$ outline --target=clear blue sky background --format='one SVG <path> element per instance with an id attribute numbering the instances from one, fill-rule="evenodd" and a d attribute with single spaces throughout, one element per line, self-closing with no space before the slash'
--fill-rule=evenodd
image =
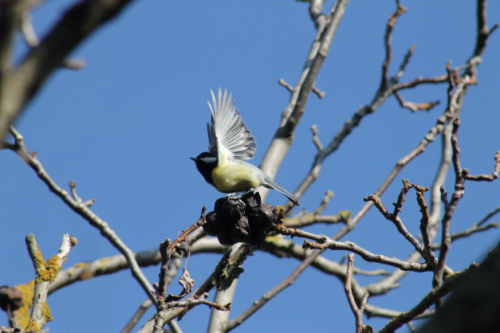
<path id="1" fill-rule="evenodd" d="M 308 15 L 308 4 L 292 1 L 181 1 L 151 0 L 134 2 L 118 19 L 101 29 L 76 50 L 72 56 L 86 58 L 89 66 L 78 72 L 62 69 L 53 75 L 16 125 L 29 149 L 35 152 L 53 179 L 64 188 L 73 179 L 82 198 L 97 198 L 92 210 L 109 224 L 133 251 L 153 248 L 166 238 L 172 238 L 196 220 L 203 204 L 211 208 L 220 194 L 206 184 L 189 158 L 207 149 L 206 122 L 210 119 L 207 104 L 210 89 L 226 88 L 232 92 L 243 118 L 259 145 L 254 163 L 258 164 L 270 142 L 290 94 L 276 82 L 280 77 L 295 85 L 316 31 Z M 308 171 L 316 151 L 311 141 L 310 124 L 318 124 L 322 142 L 326 145 L 356 109 L 371 100 L 378 86 L 384 53 L 383 38 L 387 18 L 395 9 L 394 1 L 351 0 L 315 86 L 327 93 L 323 100 L 311 95 L 291 149 L 277 175 L 276 182 L 293 192 Z M 12 151 L 0 151 L 0 207 L 3 229 L 0 245 L 1 285 L 23 284 L 35 277 L 24 241 L 27 233 L 34 233 L 46 258 L 57 252 L 63 233 L 74 234 L 80 242 L 71 252 L 65 267 L 119 253 L 94 228 L 64 205 Z M 339 150 L 325 161 L 320 177 L 303 198 L 303 208 L 314 210 L 328 188 L 336 193 L 324 214 L 333 214 L 346 208 L 355 214 L 364 204 L 362 199 L 377 189 L 398 160 L 413 149 L 443 112 L 444 103 L 430 112 L 414 113 L 401 109 L 393 96 L 374 114 L 366 117 L 341 146 Z M 390 74 L 394 74 L 404 54 L 413 43 L 418 46 L 402 80 L 444 74 L 447 60 L 459 66 L 469 59 L 476 41 L 476 1 L 402 1 L 409 10 L 396 23 L 393 40 L 394 60 Z M 235 331 L 240 332 L 289 332 L 329 330 L 344 332 L 354 331 L 354 319 L 339 281 L 310 267 L 289 287 Z M 127 270 L 76 284 L 54 293 L 48 300 L 55 321 L 47 323 L 52 332 L 120 331 L 146 296 Z M 475 174 L 492 172 L 494 154 L 500 147 L 499 122 L 500 32 L 491 36 L 478 76 L 479 85 L 470 88 L 464 103 L 459 140 L 462 151 L 462 165 Z M 279 259 L 258 251 L 245 262 L 230 318 L 241 312 L 286 277 L 300 264 L 295 259 Z M 375 253 L 405 258 L 413 248 L 374 208 L 344 240 L 350 240 Z M 500 204 L 500 181 L 492 183 L 469 183 L 451 224 L 452 232 L 466 229 Z M 389 207 L 397 199 L 402 177 L 422 186 L 431 186 L 440 156 L 440 138 L 402 171 L 381 199 Z M 431 274 L 410 273 L 390 295 L 370 299 L 370 304 L 402 311 L 412 308 L 431 287 Z M 500 238 L 499 230 L 492 230 L 452 244 L 448 263 L 455 271 L 482 259 Z M 34 11 L 34 26 L 41 37 L 73 1 L 53 0 Z M 197 285 L 213 271 L 220 255 L 192 256 L 188 268 Z M 402 92 L 405 99 L 416 102 L 446 100 L 446 85 L 438 85 Z M 205 332 L 210 311 L 201 306 L 188 313 L 179 324 L 185 332 Z M 402 214 L 403 221 L 412 233 L 417 235 L 420 218 L 414 192 L 410 192 Z M 500 21 L 500 1 L 488 1 L 489 25 Z M 333 236 L 340 226 L 314 226 L 308 230 Z M 143 269 L 151 284 L 158 279 L 159 266 Z M 274 205 L 283 204 L 286 199 L 274 190 L 266 200 Z M 355 265 L 365 269 L 382 268 L 356 257 Z M 388 320 L 371 318 L 364 322 L 379 328 Z M 344 252 L 326 252 L 325 257 L 338 261 Z M 358 277 L 362 285 L 374 282 L 379 278 Z M 453 176 L 446 181 L 447 192 L 453 191 Z M 328 0 L 323 8 L 328 11 L 334 1 Z M 179 292 L 179 286 L 174 283 L 169 292 Z M 155 313 L 151 308 L 140 324 Z M 1 316 L 0 325 L 7 324 L 6 315 Z M 24 51 L 20 40 L 18 56 Z"/>

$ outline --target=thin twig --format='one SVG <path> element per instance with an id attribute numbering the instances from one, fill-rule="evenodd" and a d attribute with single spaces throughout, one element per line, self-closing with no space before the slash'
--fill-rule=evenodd
<path id="1" fill-rule="evenodd" d="M 189 243 L 190 254 L 203 253 L 209 252 L 216 253 L 224 253 L 227 248 L 221 245 L 215 240 L 218 246 L 213 246 L 208 238 L 202 238 L 204 233 L 202 228 L 198 228 L 196 231 L 188 235 L 185 241 L 188 245 Z M 166 290 L 177 275 L 178 270 L 182 264 L 182 259 L 183 255 L 174 252 L 168 265 L 166 276 L 164 281 L 165 289 Z M 136 256 L 138 263 L 141 267 L 145 266 L 154 265 L 161 261 L 161 256 L 157 248 L 155 248 L 150 250 L 137 253 Z M 122 333 L 130 333 L 132 330 L 145 313 L 153 304 L 149 298 L 142 302 L 140 306 L 121 332 Z M 108 263 L 113 261 L 117 257 L 125 262 L 123 256 L 117 256 L 100 260 L 101 266 L 100 264 L 99 272 L 105 271 Z M 127 268 L 126 261 L 123 268 Z M 172 320 L 168 323 L 171 327 Z"/>
<path id="2" fill-rule="evenodd" d="M 85 281 L 92 278 L 104 275 L 112 274 L 122 270 L 129 269 L 128 263 L 125 257 L 121 254 L 83 263 L 78 263 L 73 266 L 61 271 L 55 281 L 49 286 L 49 294 L 79 281 Z M 190 243 L 196 241 L 195 245 L 190 246 L 191 254 L 200 253 L 224 253 L 226 248 L 218 243 L 206 238 L 196 240 L 205 235 L 201 227 L 196 232 L 191 234 L 186 241 Z M 157 265 L 162 261 L 157 247 L 151 249 L 134 253 L 133 254 L 136 261 L 140 267 L 145 267 Z M 170 275 L 172 266 L 169 265 L 169 269 L 167 275 L 169 276 L 168 285 L 176 277 Z M 173 253 L 171 263 L 180 258 L 179 254 Z"/>
<path id="3" fill-rule="evenodd" d="M 216 302 L 207 301 L 205 297 L 208 297 L 208 293 L 203 293 L 199 298 L 195 299 L 189 299 L 184 301 L 174 302 L 169 303 L 169 308 L 183 308 L 192 307 L 197 305 L 204 304 L 212 308 L 212 307 L 218 310 L 223 311 L 230 311 L 231 307 L 231 303 L 228 303 L 224 305 L 219 304 Z"/>
<path id="4" fill-rule="evenodd" d="M 156 304 L 156 299 L 152 292 L 153 289 L 144 275 L 141 270 L 135 259 L 134 254 L 124 243 L 109 226 L 109 224 L 100 218 L 88 207 L 86 203 L 80 202 L 72 198 L 67 191 L 60 188 L 52 179 L 46 171 L 39 160 L 35 158 L 29 153 L 24 144 L 23 136 L 11 126 L 11 133 L 14 137 L 15 141 L 14 147 L 12 150 L 16 152 L 22 160 L 26 162 L 36 173 L 39 178 L 46 184 L 50 191 L 62 199 L 64 203 L 76 213 L 89 222 L 93 227 L 97 228 L 104 237 L 109 240 L 111 244 L 121 252 L 125 257 L 131 270 L 133 276 L 139 283 L 150 299 Z"/>
<path id="5" fill-rule="evenodd" d="M 433 278 L 433 287 L 435 288 L 440 286 L 443 278 L 443 274 L 447 256 L 451 243 L 451 239 L 449 231 L 451 220 L 459 201 L 463 196 L 465 187 L 464 185 L 465 181 L 460 164 L 460 151 L 457 138 L 460 121 L 458 117 L 454 122 L 454 125 L 451 139 L 453 151 L 452 160 L 455 172 L 455 190 L 449 203 L 448 200 L 446 191 L 442 185 L 441 190 L 441 197 L 445 207 L 445 212 L 442 221 L 442 232 L 441 247 L 437 264 Z"/>
<path id="6" fill-rule="evenodd" d="M 132 330 L 146 312 L 151 306 L 153 304 L 149 298 L 144 301 L 143 301 L 138 309 L 120 333 L 128 333 L 132 331 Z"/>
<path id="7" fill-rule="evenodd" d="M 279 84 L 287 89 L 288 91 L 293 93 L 294 89 L 282 78 L 281 77 L 278 81 Z"/>
<path id="8" fill-rule="evenodd" d="M 274 225 L 273 228 L 278 234 L 287 235 L 288 235 L 292 237 L 298 236 L 296 237 L 308 238 L 316 241 L 320 243 L 320 244 L 326 242 L 327 238 L 327 236 L 323 235 L 318 235 L 304 231 L 300 229 L 292 228 L 285 227 L 284 225 Z"/>
<path id="9" fill-rule="evenodd" d="M 317 33 L 311 47 L 300 77 L 291 95 L 290 101 L 283 113 L 279 128 L 278 128 L 270 145 L 259 167 L 273 179 L 276 175 L 279 166 L 282 162 L 290 147 L 293 141 L 293 135 L 298 124 L 304 113 L 308 98 L 318 74 L 331 46 L 333 39 L 344 13 L 349 0 L 340 0 L 336 1 L 326 18 L 321 12 L 322 4 L 322 0 L 315 0 L 310 2 L 310 15 L 314 22 L 317 29 Z M 268 190 L 264 189 L 260 191 L 263 201 L 267 195 Z"/>
<path id="10" fill-rule="evenodd" d="M 411 102 L 405 101 L 404 99 L 398 91 L 395 91 L 394 94 L 402 108 L 406 108 L 412 111 L 413 112 L 417 112 L 420 110 L 430 111 L 431 109 L 440 104 L 440 101 L 430 102 L 424 102 L 419 104 Z"/>
<path id="11" fill-rule="evenodd" d="M 403 312 L 378 307 L 367 303 L 365 307 L 365 309 L 364 313 L 369 317 L 373 317 L 388 318 L 392 319 L 402 314 Z M 421 314 L 413 318 L 414 320 L 417 319 L 422 319 L 429 318 L 436 314 L 434 309 L 430 309 L 425 311 Z"/>
<path id="12" fill-rule="evenodd" d="M 420 223 L 420 229 L 422 237 L 423 249 L 423 258 L 432 258 L 433 262 L 436 258 L 431 248 L 431 240 L 430 240 L 428 227 L 429 223 L 429 217 L 430 219 L 428 208 L 424 197 L 424 193 L 429 190 L 429 188 L 416 185 L 412 185 L 416 192 L 418 205 L 419 205 L 422 216 Z"/>
<path id="13" fill-rule="evenodd" d="M 306 240 L 305 239 L 303 246 L 304 249 L 317 249 L 322 250 L 326 249 L 335 250 L 344 250 L 358 254 L 365 260 L 371 262 L 375 262 L 395 267 L 403 270 L 419 272 L 429 271 L 433 269 L 433 265 L 429 265 L 428 263 L 411 263 L 395 258 L 391 258 L 381 255 L 374 254 L 364 249 L 352 242 L 347 241 L 341 242 L 328 238 L 327 238 L 324 244 L 320 244 Z"/>
<path id="14" fill-rule="evenodd" d="M 311 125 L 311 130 L 313 134 L 313 139 L 312 137 L 313 142 L 318 150 L 319 151 L 320 151 L 324 148 L 323 147 L 318 137 L 318 130 L 317 125 Z"/>
<path id="15" fill-rule="evenodd" d="M 22 112 L 27 104 L 40 90 L 51 74 L 62 64 L 64 59 L 81 43 L 101 26 L 116 17 L 129 4 L 133 2 L 130 0 L 103 0 L 99 1 L 85 1 L 77 2 L 63 14 L 61 18 L 46 35 L 38 47 L 32 49 L 24 58 L 8 78 L 2 76 L 3 69 L 10 65 L 10 57 L 13 38 L 13 29 L 19 27 L 20 13 L 24 11 L 23 7 L 28 1 L 3 1 L 0 21 L 3 25 L 5 21 L 13 23 L 0 28 L 0 78 L 0 129 L 0 145 L 6 136 L 9 127 Z M 17 8 L 17 12 L 13 13 L 5 8 Z M 7 16 L 8 20 L 4 20 Z"/>
<path id="16" fill-rule="evenodd" d="M 477 223 L 478 226 L 480 226 L 486 222 L 492 217 L 498 213 L 499 211 L 500 213 L 500 207 L 497 207 L 497 208 L 487 214 L 482 220 Z"/>
<path id="17" fill-rule="evenodd" d="M 381 83 L 379 89 L 380 92 L 385 91 L 387 88 L 389 77 L 389 66 L 392 59 L 391 42 L 392 44 L 392 32 L 397 18 L 408 10 L 398 2 L 397 4 L 397 8 L 395 12 L 391 14 L 387 22 L 386 26 L 386 30 L 384 36 L 386 56 L 384 61 L 382 65 L 382 78 Z"/>
<path id="18" fill-rule="evenodd" d="M 442 156 L 436 177 L 432 186 L 430 220 L 431 227 L 429 231 L 429 238 L 433 240 L 437 232 L 437 225 L 440 219 L 440 188 L 444 183 L 449 166 L 451 162 L 451 145 L 450 141 L 453 119 L 459 115 L 467 89 L 465 84 L 472 81 L 471 77 L 475 76 L 477 66 L 480 62 L 482 54 L 486 46 L 487 38 L 478 38 L 482 34 L 481 30 L 487 29 L 486 16 L 486 10 L 478 10 L 477 15 L 478 25 L 478 29 L 475 49 L 465 66 L 463 66 L 466 70 L 460 78 L 460 83 L 455 84 L 454 78 L 456 71 L 451 71 L 448 65 L 447 72 L 448 73 L 434 79 L 418 78 L 412 81 L 394 86 L 395 90 L 405 89 L 413 87 L 419 84 L 436 83 L 444 82 L 448 81 L 449 85 L 448 90 L 448 100 L 445 112 L 441 118 L 442 123 L 438 122 L 435 128 L 437 131 L 431 130 L 428 135 L 429 139 L 443 131 L 442 142 Z M 395 270 L 392 275 L 376 283 L 366 287 L 371 294 L 375 292 L 382 292 L 390 289 L 407 274 L 400 270 Z M 407 257 L 407 261 L 414 262 L 420 261 L 421 257 L 416 250 Z M 360 213 L 367 211 L 369 207 L 364 206 Z M 357 222 L 358 213 L 350 222 Z M 478 0 L 478 8 L 480 8 L 479 3 L 485 0 Z M 452 92 L 456 84 L 456 92 Z M 488 37 L 494 29 L 491 29 Z M 444 128 L 440 131 L 441 126 Z"/>
<path id="19" fill-rule="evenodd" d="M 497 152 L 494 158 L 495 160 L 495 167 L 493 172 L 489 175 L 484 174 L 478 175 L 471 175 L 468 173 L 468 169 L 464 168 L 463 170 L 465 179 L 469 180 L 478 181 L 492 181 L 499 178 L 500 166 L 500 151 L 497 151 Z"/>
<path id="20" fill-rule="evenodd" d="M 413 308 L 397 316 L 381 329 L 377 333 L 388 333 L 393 332 L 403 325 L 414 319 L 417 316 L 422 313 L 439 299 L 443 297 L 450 292 L 452 288 L 456 283 L 476 270 L 478 265 L 474 263 L 464 270 L 449 276 L 439 288 L 435 288 L 424 297 L 420 302 L 420 303 Z"/>
<path id="21" fill-rule="evenodd" d="M 206 205 L 202 209 L 200 217 L 193 225 L 181 233 L 179 237 L 172 242 L 168 239 L 161 243 L 159 249 L 162 259 L 159 277 L 159 283 L 156 289 L 157 293 L 156 295 L 157 299 L 157 314 L 174 307 L 184 307 L 177 304 L 185 304 L 177 301 L 170 302 L 166 294 L 166 290 L 168 285 L 168 279 L 167 270 L 171 256 L 178 246 L 184 242 L 189 234 L 207 222 L 205 214 L 206 210 Z M 154 332 L 156 333 L 161 332 L 164 325 L 164 318 L 158 314 L 155 319 Z M 186 285 L 183 285 L 185 290 L 177 297 L 181 298 L 191 292 L 192 285 L 195 282 L 190 279 L 190 284 L 189 289 L 186 289 Z M 189 279 L 189 275 L 186 269 L 184 269 L 184 276 Z M 193 306 L 201 303 L 193 304 Z M 227 309 L 223 311 L 230 311 Z"/>
<path id="22" fill-rule="evenodd" d="M 382 83 L 388 81 L 385 77 L 385 69 L 383 69 L 381 84 L 376 91 L 375 95 L 370 103 L 364 106 L 359 107 L 354 113 L 352 117 L 345 122 L 343 126 L 335 135 L 329 144 L 317 153 L 314 159 L 313 164 L 309 172 L 295 191 L 294 195 L 300 198 L 319 176 L 323 162 L 329 155 L 336 151 L 344 140 L 360 123 L 364 117 L 375 112 L 393 93 L 399 90 L 417 86 L 417 85 L 429 83 L 436 84 L 446 82 L 448 76 L 446 74 L 433 78 L 418 78 L 412 81 L 400 85 L 399 81 L 410 58 L 414 50 L 413 46 L 405 56 L 398 72 L 395 76 L 391 77 L 387 84 Z M 290 200 L 285 206 L 285 212 L 294 204 Z M 379 88 L 386 87 L 382 90 Z"/>
<path id="23" fill-rule="evenodd" d="M 498 228 L 500 223 L 496 222 L 492 222 L 480 227 L 478 224 L 475 224 L 468 229 L 463 231 L 458 232 L 451 234 L 450 239 L 451 237 L 451 242 L 471 235 L 475 233 L 484 231 L 488 230 L 492 228 Z M 433 250 L 438 250 L 442 247 L 440 243 L 438 244 L 432 244 L 432 246 L 431 246 Z"/>
<path id="24" fill-rule="evenodd" d="M 392 214 L 387 211 L 385 207 L 382 203 L 379 196 L 376 193 L 364 198 L 364 201 L 372 201 L 379 210 L 384 217 L 388 220 L 394 223 L 399 232 L 407 239 L 422 256 L 424 256 L 428 263 L 433 264 L 435 259 L 436 258 L 432 255 L 424 253 L 422 246 L 418 240 L 410 234 L 399 217 L 399 213 L 405 200 L 405 195 L 413 185 L 411 185 L 409 180 L 403 180 L 403 187 L 398 198 L 397 203 L 394 204 L 394 210 Z"/>
<path id="25" fill-rule="evenodd" d="M 307 214 L 298 218 L 292 217 L 294 218 L 287 218 L 284 222 L 284 226 L 289 227 L 300 228 L 311 225 L 319 223 L 329 224 L 346 223 L 349 221 L 351 213 L 348 211 L 342 211 L 334 215 L 319 215 L 315 216 L 311 213 L 312 214 Z"/>
<path id="26" fill-rule="evenodd" d="M 239 250 L 229 255 L 228 252 L 221 260 L 214 271 L 198 288 L 188 299 L 196 299 L 205 293 L 210 291 L 217 283 L 226 267 L 227 263 L 233 263 L 240 266 L 250 252 L 250 247 L 241 246 Z M 165 323 L 185 313 L 190 308 L 172 308 L 172 307 L 156 314 L 156 317 L 161 316 L 163 323 Z M 155 323 L 155 320 L 149 320 L 141 329 L 138 333 L 148 333 L 153 331 Z"/>
<path id="27" fill-rule="evenodd" d="M 355 299 L 352 292 L 352 278 L 354 263 L 354 254 L 350 253 L 348 257 L 348 263 L 346 273 L 346 277 L 344 285 L 344 290 L 347 296 L 348 302 L 355 317 L 356 329 L 356 333 L 362 333 L 364 330 L 364 326 L 362 323 L 362 318 L 364 310 L 369 294 L 365 293 L 360 304 L 359 309 Z"/>

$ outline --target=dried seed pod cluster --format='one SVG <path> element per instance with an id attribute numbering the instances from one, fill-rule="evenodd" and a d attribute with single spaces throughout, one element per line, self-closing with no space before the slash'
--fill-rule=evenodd
<path id="1" fill-rule="evenodd" d="M 244 196 L 241 200 L 237 200 L 227 197 L 218 199 L 215 204 L 214 210 L 206 215 L 207 223 L 202 226 L 208 235 L 217 236 L 220 243 L 228 246 L 239 242 L 243 242 L 253 246 L 260 247 L 273 224 L 281 224 L 282 217 L 278 212 L 275 207 L 269 204 L 262 203 L 259 193 L 251 193 Z"/>

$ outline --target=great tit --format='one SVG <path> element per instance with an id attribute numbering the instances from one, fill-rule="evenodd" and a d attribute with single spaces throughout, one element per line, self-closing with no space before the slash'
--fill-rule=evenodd
<path id="1" fill-rule="evenodd" d="M 212 91 L 213 109 L 208 101 L 211 112 L 211 124 L 207 124 L 207 128 L 209 140 L 209 152 L 203 152 L 195 158 L 191 158 L 196 164 L 198 170 L 209 184 L 222 193 L 252 192 L 259 186 L 275 189 L 283 194 L 297 205 L 300 203 L 299 199 L 275 182 L 263 171 L 245 161 L 254 158 L 256 143 L 250 131 L 244 123 L 235 107 L 235 103 L 231 101 L 232 95 L 227 96 L 227 89 L 222 95 L 220 87 L 217 102 Z"/>

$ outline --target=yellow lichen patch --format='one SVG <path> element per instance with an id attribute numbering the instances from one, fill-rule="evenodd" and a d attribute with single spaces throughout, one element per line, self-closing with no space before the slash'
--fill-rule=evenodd
<path id="1" fill-rule="evenodd" d="M 99 263 L 97 267 L 96 266 L 96 271 L 103 270 L 105 267 L 106 262 L 107 262 L 111 259 L 107 258 L 102 258 L 104 259 L 99 260 Z"/>
<path id="2" fill-rule="evenodd" d="M 46 302 L 42 302 L 42 315 L 44 316 L 45 322 L 46 323 L 53 320 L 52 316 L 51 315 L 50 309 Z"/>
<path id="3" fill-rule="evenodd" d="M 284 239 L 284 236 L 279 234 L 271 236 L 267 236 L 265 239 L 265 242 L 267 243 L 276 244 L 274 245 L 279 246 L 280 241 Z"/>
<path id="4" fill-rule="evenodd" d="M 81 268 L 87 265 L 87 263 L 78 263 L 73 266 L 73 267 L 77 268 Z"/>
<path id="5" fill-rule="evenodd" d="M 278 215 L 280 215 L 280 218 L 283 218 L 284 214 L 283 206 L 279 205 L 275 207 Z"/>
<path id="6" fill-rule="evenodd" d="M 34 293 L 34 289 L 35 281 L 33 280 L 23 285 L 14 286 L 21 291 L 22 295 L 22 307 L 17 310 L 17 317 L 19 324 L 23 328 L 27 326 L 30 318 L 30 309 L 32 304 Z"/>
<path id="7" fill-rule="evenodd" d="M 348 222 L 349 221 L 351 216 L 351 212 L 348 210 L 343 210 L 338 213 L 338 215 L 342 216 L 343 219 Z"/>
<path id="8" fill-rule="evenodd" d="M 56 254 L 46 262 L 43 261 L 43 257 L 40 259 L 44 262 L 39 262 L 39 259 L 37 258 L 36 270 L 37 276 L 35 281 L 40 282 L 48 281 L 53 282 L 57 276 L 61 268 L 58 262 L 59 258 Z M 41 254 L 39 250 L 38 254 L 39 252 L 41 257 Z"/>
<path id="9" fill-rule="evenodd" d="M 74 247 L 78 242 L 78 241 L 74 236 L 73 234 L 70 239 L 71 243 L 72 246 Z"/>
<path id="10" fill-rule="evenodd" d="M 41 331 L 41 329 L 39 325 L 34 321 L 30 321 L 27 326 L 25 331 L 26 333 L 31 332 L 35 332 L 37 333 Z"/>

